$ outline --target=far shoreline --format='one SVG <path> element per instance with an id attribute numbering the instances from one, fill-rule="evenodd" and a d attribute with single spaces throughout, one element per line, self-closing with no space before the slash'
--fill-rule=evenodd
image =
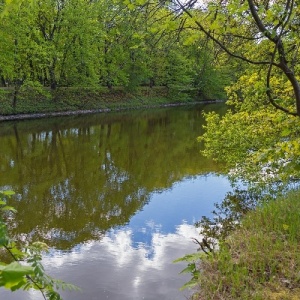
<path id="1" fill-rule="evenodd" d="M 20 120 L 35 119 L 50 118 L 54 117 L 69 116 L 84 115 L 89 114 L 106 113 L 120 111 L 140 109 L 147 109 L 163 107 L 190 106 L 188 105 L 208 104 L 219 103 L 226 102 L 223 100 L 199 100 L 201 101 L 187 102 L 182 102 L 170 103 L 147 105 L 136 105 L 133 107 L 129 105 L 127 106 L 117 108 L 115 107 L 110 108 L 90 109 L 77 110 L 57 111 L 52 112 L 30 113 L 24 113 L 4 115 L 0 115 L 0 122 Z"/>

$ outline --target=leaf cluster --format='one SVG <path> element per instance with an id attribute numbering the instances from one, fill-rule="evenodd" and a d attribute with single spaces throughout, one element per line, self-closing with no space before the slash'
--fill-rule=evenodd
<path id="1" fill-rule="evenodd" d="M 223 118 L 214 113 L 207 114 L 205 117 L 207 122 L 206 131 L 199 139 L 205 143 L 204 155 L 211 157 L 218 161 L 224 161 L 225 169 L 232 180 L 241 180 L 247 182 L 249 188 L 269 188 L 269 191 L 276 187 L 287 187 L 293 181 L 298 180 L 299 176 L 299 133 L 300 127 L 299 118 L 292 117 L 278 111 L 266 109 L 257 110 L 241 111 L 234 113 L 229 111 Z"/>
<path id="2" fill-rule="evenodd" d="M 78 290 L 78 288 L 72 285 L 59 280 L 57 280 L 47 275 L 42 264 L 42 253 L 47 252 L 49 247 L 44 243 L 38 241 L 24 247 L 18 245 L 11 239 L 6 226 L 5 218 L 7 214 L 11 214 L 16 212 L 14 208 L 7 205 L 7 200 L 15 193 L 11 191 L 0 191 L 0 250 L 3 250 L 9 257 L 7 262 L 1 259 L 0 264 L 0 286 L 14 291 L 21 289 L 26 291 L 30 289 L 34 289 L 40 291 L 44 299 L 53 300 L 63 300 L 57 290 L 61 289 Z"/>

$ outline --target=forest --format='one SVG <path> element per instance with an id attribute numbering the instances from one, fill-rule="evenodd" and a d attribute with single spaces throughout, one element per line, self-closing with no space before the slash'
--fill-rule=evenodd
<path id="1" fill-rule="evenodd" d="M 13 107 L 17 104 L 19 92 L 32 91 L 37 95 L 68 87 L 95 89 L 99 88 L 110 91 L 121 88 L 126 91 L 134 92 L 141 87 L 165 87 L 171 96 L 182 94 L 199 99 L 225 99 L 224 87 L 234 78 L 233 64 L 228 64 L 228 59 L 195 25 L 192 19 L 186 17 L 176 4 L 142 0 L 134 1 L 125 0 L 98 1 L 76 0 L 47 0 L 45 1 L 18 1 L 12 5 L 2 1 L 2 13 L 0 33 L 1 37 L 0 52 L 0 81 L 2 93 L 13 90 Z"/>

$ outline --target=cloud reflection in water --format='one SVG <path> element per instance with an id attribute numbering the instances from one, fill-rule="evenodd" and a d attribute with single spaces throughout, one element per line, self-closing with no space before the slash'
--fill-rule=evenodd
<path id="1" fill-rule="evenodd" d="M 144 206 L 143 210 L 134 215 L 127 226 L 109 230 L 101 240 L 92 240 L 88 242 L 78 244 L 69 251 L 54 251 L 44 258 L 44 264 L 47 271 L 52 276 L 77 285 L 82 288 L 82 292 L 62 292 L 63 298 L 67 300 L 100 300 L 104 299 L 119 300 L 138 300 L 142 299 L 151 300 L 185 300 L 187 292 L 179 292 L 179 288 L 190 279 L 189 275 L 177 275 L 187 265 L 183 263 L 174 264 L 173 260 L 186 254 L 196 251 L 197 247 L 190 238 L 199 236 L 193 224 L 194 221 L 199 219 L 201 215 L 208 215 L 211 210 L 215 201 L 221 200 L 230 188 L 228 180 L 224 177 L 210 175 L 210 176 L 198 176 L 184 180 L 176 184 L 168 191 L 153 193 L 150 202 Z M 12 300 L 38 300 L 42 299 L 39 294 L 34 292 L 26 293 L 22 292 L 12 293 L 0 291 L 0 298 Z"/>
<path id="2" fill-rule="evenodd" d="M 163 234 L 156 229 L 160 226 L 153 226 L 151 244 L 140 243 L 136 244 L 133 239 L 134 232 L 129 228 L 112 230 L 100 241 L 93 241 L 81 245 L 69 253 L 60 253 L 56 252 L 51 256 L 45 257 L 44 262 L 46 269 L 54 276 L 78 285 L 82 288 L 82 292 L 63 292 L 64 300 L 95 299 L 110 299 L 114 300 L 125 299 L 132 300 L 145 299 L 149 300 L 156 299 L 185 299 L 186 292 L 179 292 L 178 289 L 189 279 L 189 275 L 177 275 L 184 268 L 185 264 L 174 264 L 172 261 L 186 253 L 197 249 L 190 239 L 198 235 L 194 226 L 184 223 L 176 227 L 175 233 Z M 31 292 L 31 299 L 38 300 L 38 294 Z"/>

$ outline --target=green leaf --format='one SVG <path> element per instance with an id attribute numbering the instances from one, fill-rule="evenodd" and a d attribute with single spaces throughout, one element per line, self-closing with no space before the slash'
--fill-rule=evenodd
<path id="1" fill-rule="evenodd" d="M 131 3 L 127 4 L 128 9 L 130 10 L 134 10 L 135 9 L 135 5 Z"/>
<path id="2" fill-rule="evenodd" d="M 0 275 L 4 276 L 2 277 L 8 280 L 15 280 L 27 275 L 33 274 L 34 272 L 33 268 L 29 266 L 24 266 L 22 265 L 18 262 L 13 262 L 11 263 L 2 269 L 2 274 Z"/>
<path id="3" fill-rule="evenodd" d="M 0 191 L 0 194 L 2 194 L 6 196 L 10 196 L 15 195 L 15 192 L 10 190 L 6 190 L 8 191 Z"/>
<path id="4" fill-rule="evenodd" d="M 290 136 L 291 132 L 291 129 L 289 128 L 284 128 L 281 133 L 281 136 L 284 137 Z"/>
<path id="5" fill-rule="evenodd" d="M 21 259 L 19 258 L 23 258 L 27 255 L 24 253 L 15 246 L 12 246 L 12 248 L 10 248 L 10 251 L 16 258 Z"/>
<path id="6" fill-rule="evenodd" d="M 195 279 L 193 279 L 189 281 L 183 285 L 180 289 L 181 290 L 183 290 L 187 288 L 194 288 L 198 283 L 199 282 Z"/>
<path id="7" fill-rule="evenodd" d="M 180 272 L 180 274 L 185 273 L 190 273 L 194 272 L 194 271 L 196 267 L 195 263 L 190 263 L 192 264 L 188 264 L 188 266 Z"/>
<path id="8" fill-rule="evenodd" d="M 177 259 L 173 261 L 175 263 L 184 261 L 187 262 L 192 262 L 198 260 L 202 257 L 203 253 L 201 252 L 197 252 L 190 254 L 186 255 L 183 257 Z"/>

